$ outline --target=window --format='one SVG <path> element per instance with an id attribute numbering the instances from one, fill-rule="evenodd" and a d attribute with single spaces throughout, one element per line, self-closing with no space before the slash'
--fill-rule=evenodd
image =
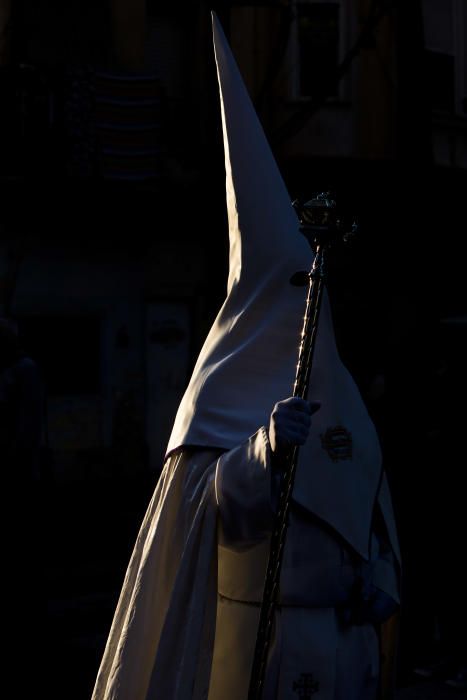
<path id="1" fill-rule="evenodd" d="M 455 109 L 455 67 L 454 56 L 435 51 L 431 51 L 427 49 L 425 53 L 426 57 L 427 73 L 428 82 L 430 87 L 429 93 L 431 102 L 431 106 L 434 110 L 452 113 Z"/>
<path id="2" fill-rule="evenodd" d="M 423 15 L 428 79 L 429 83 L 432 108 L 437 111 L 452 114 L 465 114 L 466 80 L 466 49 L 465 45 L 466 39 L 467 11 L 464 0 L 423 0 Z"/>

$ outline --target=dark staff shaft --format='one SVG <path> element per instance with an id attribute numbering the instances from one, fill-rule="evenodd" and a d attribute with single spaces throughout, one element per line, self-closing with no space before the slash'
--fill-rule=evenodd
<path id="1" fill-rule="evenodd" d="M 299 447 L 295 445 L 287 456 L 282 478 L 278 509 L 273 528 L 263 596 L 248 695 L 248 700 L 261 700 L 263 691 L 267 661 L 278 591 L 284 549 L 286 538 L 291 500 L 299 452 Z M 307 397 L 319 319 L 324 281 L 324 249 L 318 245 L 309 278 L 309 284 L 295 380 L 293 390 L 293 396 L 305 399 Z"/>

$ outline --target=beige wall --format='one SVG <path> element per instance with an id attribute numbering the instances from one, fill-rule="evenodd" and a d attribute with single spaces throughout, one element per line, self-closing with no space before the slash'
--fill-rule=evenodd
<path id="1" fill-rule="evenodd" d="M 396 35 L 395 18 L 389 14 L 381 20 L 375 33 L 375 45 L 362 50 L 357 60 L 357 70 L 355 92 L 356 155 L 363 158 L 390 158 L 395 156 L 395 145 L 396 73 L 396 64 L 395 45 Z M 372 4 L 371 0 L 358 0 L 358 32 L 365 21 Z"/>
<path id="2" fill-rule="evenodd" d="M 281 155 L 293 157 L 323 157 L 390 158 L 394 156 L 395 142 L 395 45 L 396 31 L 394 18 L 390 15 L 382 20 L 378 26 L 375 45 L 361 52 L 340 82 L 338 100 L 330 100 L 313 115 L 302 129 L 280 147 Z M 277 8 L 237 7 L 231 10 L 230 42 L 241 72 L 250 94 L 256 103 L 274 59 L 281 17 Z M 272 131 L 285 122 L 306 103 L 306 99 L 293 97 L 294 71 L 297 58 L 290 41 L 283 62 L 275 77 L 268 99 L 258 105 L 260 118 L 264 126 Z M 343 0 L 341 7 L 341 60 L 354 45 L 371 6 L 371 0 Z"/>

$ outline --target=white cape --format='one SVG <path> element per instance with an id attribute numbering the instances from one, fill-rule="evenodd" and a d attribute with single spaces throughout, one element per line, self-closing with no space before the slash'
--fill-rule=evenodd
<path id="1" fill-rule="evenodd" d="M 127 572 L 93 693 L 92 700 L 185 700 L 206 697 L 215 624 L 217 588 L 217 548 L 216 529 L 217 511 L 214 494 L 215 453 L 205 451 L 187 461 L 183 455 L 174 455 L 168 459 L 141 527 Z"/>

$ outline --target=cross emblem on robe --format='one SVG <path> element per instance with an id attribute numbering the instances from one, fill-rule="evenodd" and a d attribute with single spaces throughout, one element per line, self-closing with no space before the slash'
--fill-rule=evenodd
<path id="1" fill-rule="evenodd" d="M 313 674 L 309 673 L 302 673 L 300 676 L 298 681 L 294 681 L 293 686 L 293 692 L 297 693 L 299 698 L 303 700 L 310 700 L 312 695 L 318 692 L 320 686 L 319 682 L 314 680 Z"/>

